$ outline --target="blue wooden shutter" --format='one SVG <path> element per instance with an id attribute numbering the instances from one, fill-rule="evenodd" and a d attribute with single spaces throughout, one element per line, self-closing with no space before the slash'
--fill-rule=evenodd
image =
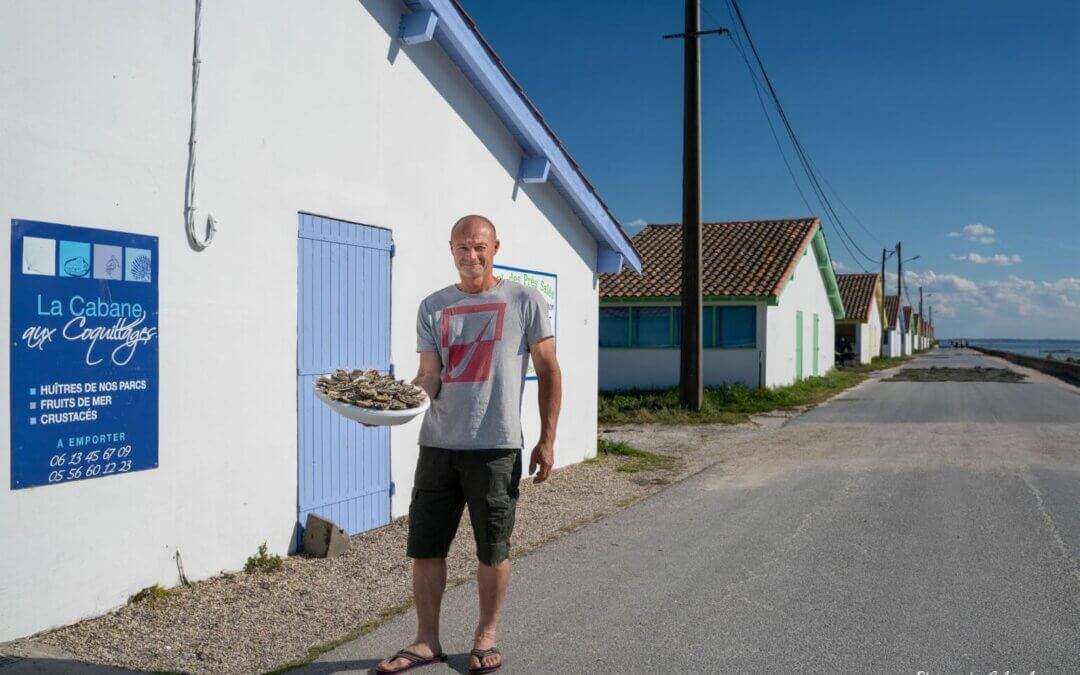
<path id="1" fill-rule="evenodd" d="M 368 428 L 333 413 L 312 394 L 314 378 L 338 368 L 376 369 L 384 373 L 390 370 L 391 231 L 307 214 L 300 214 L 298 246 L 298 338 L 297 361 L 298 410 L 298 521 L 302 528 L 309 512 L 330 519 L 352 535 L 387 524 L 390 519 L 390 479 L 389 430 L 385 427 Z"/>

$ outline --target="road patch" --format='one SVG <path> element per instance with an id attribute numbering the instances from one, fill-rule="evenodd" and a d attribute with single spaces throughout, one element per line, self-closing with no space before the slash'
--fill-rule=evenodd
<path id="1" fill-rule="evenodd" d="M 985 368 L 978 366 L 971 368 L 958 368 L 933 366 L 929 368 L 911 368 L 903 369 L 891 377 L 882 379 L 886 382 L 986 382 L 1019 383 L 1024 382 L 1027 376 L 1007 368 Z"/>

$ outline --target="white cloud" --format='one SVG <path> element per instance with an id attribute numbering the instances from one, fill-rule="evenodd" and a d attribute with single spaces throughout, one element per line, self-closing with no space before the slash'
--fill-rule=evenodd
<path id="1" fill-rule="evenodd" d="M 1030 318 L 1060 318 L 1080 316 L 1080 278 L 1065 278 L 1049 282 L 1028 280 L 1015 276 L 1010 276 L 1007 280 L 984 282 L 982 289 L 982 298 L 989 305 L 988 309 L 1004 311 L 1007 316 Z"/>
<path id="2" fill-rule="evenodd" d="M 958 275 L 908 271 L 904 274 L 906 295 L 918 306 L 918 287 L 923 287 L 926 310 L 931 306 L 939 337 L 985 337 L 1068 338 L 1080 334 L 1080 278 L 1070 277 L 1049 281 L 1036 281 L 1012 275 L 1002 280 L 976 282 Z M 896 293 L 896 273 L 886 273 L 887 293 Z"/>
<path id="3" fill-rule="evenodd" d="M 992 244 L 996 242 L 995 236 L 995 230 L 981 223 L 975 223 L 964 226 L 960 231 L 949 232 L 947 237 L 957 238 L 961 237 L 980 244 Z"/>
<path id="4" fill-rule="evenodd" d="M 906 271 L 904 286 L 911 292 L 917 293 L 917 289 L 921 286 L 925 292 L 972 293 L 977 292 L 978 288 L 977 284 L 973 281 L 955 274 L 939 274 L 932 271 L 924 272 Z M 891 275 L 895 281 L 895 275 Z"/>
<path id="5" fill-rule="evenodd" d="M 995 254 L 991 256 L 983 256 L 977 253 L 973 252 L 965 255 L 952 254 L 952 260 L 957 261 L 971 262 L 977 264 L 993 264 L 1001 266 L 1005 266 L 1014 265 L 1022 262 L 1022 258 L 1018 255 Z"/>
<path id="6" fill-rule="evenodd" d="M 647 225 L 647 221 L 641 218 L 638 218 L 633 220 L 625 226 L 626 232 L 632 237 L 642 230 Z"/>
<path id="7" fill-rule="evenodd" d="M 838 260 L 833 259 L 833 266 L 835 271 L 842 271 L 848 267 L 845 264 Z"/>

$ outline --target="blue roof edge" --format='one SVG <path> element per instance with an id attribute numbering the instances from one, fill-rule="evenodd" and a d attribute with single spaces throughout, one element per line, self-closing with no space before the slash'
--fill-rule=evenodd
<path id="1" fill-rule="evenodd" d="M 598 270 L 602 260 L 613 261 L 619 258 L 637 272 L 641 273 L 642 261 L 631 241 L 562 144 L 492 50 L 463 9 L 455 0 L 406 0 L 405 4 L 412 11 L 433 11 L 439 18 L 435 31 L 435 39 L 491 106 L 519 143 L 528 157 L 546 157 L 551 163 L 549 178 L 599 244 Z"/>

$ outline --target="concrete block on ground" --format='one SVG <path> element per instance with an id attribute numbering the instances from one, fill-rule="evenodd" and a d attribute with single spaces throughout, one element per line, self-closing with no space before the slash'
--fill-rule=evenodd
<path id="1" fill-rule="evenodd" d="M 348 537 L 344 531 L 331 521 L 322 518 L 314 514 L 308 514 L 302 542 L 303 551 L 310 556 L 324 558 L 332 558 L 342 555 L 348 549 L 349 541 Z"/>

